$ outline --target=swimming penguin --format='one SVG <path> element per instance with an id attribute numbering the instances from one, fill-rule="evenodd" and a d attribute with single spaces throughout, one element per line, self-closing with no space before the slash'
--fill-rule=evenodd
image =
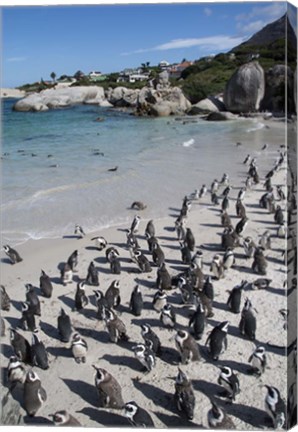
<path id="1" fill-rule="evenodd" d="M 251 365 L 252 365 L 251 369 L 252 373 L 256 374 L 257 376 L 261 376 L 262 372 L 263 374 L 267 365 L 267 358 L 265 350 L 266 349 L 262 346 L 258 346 L 251 355 L 248 360 Z"/>
<path id="2" fill-rule="evenodd" d="M 138 201 L 134 201 L 131 205 L 131 209 L 142 210 L 146 209 L 147 207 L 148 206 L 143 203 L 144 202 Z"/>
<path id="3" fill-rule="evenodd" d="M 121 340 L 122 341 L 127 341 L 130 339 L 127 335 L 126 327 L 122 320 L 120 320 L 116 314 L 116 313 L 109 309 L 104 309 L 104 319 L 106 324 L 106 328 L 108 332 L 109 336 L 111 342 L 116 343 L 117 343 Z"/>
<path id="4" fill-rule="evenodd" d="M 73 277 L 73 272 L 69 264 L 68 263 L 64 263 L 62 266 L 61 271 L 61 281 L 64 286 L 65 286 L 69 283 L 72 283 Z"/>
<path id="5" fill-rule="evenodd" d="M 284 219 L 283 212 L 280 206 L 278 205 L 276 208 L 276 210 L 274 216 L 274 221 L 279 225 L 283 224 L 285 222 Z"/>
<path id="6" fill-rule="evenodd" d="M 212 407 L 208 412 L 208 424 L 211 430 L 212 429 L 226 429 L 224 430 L 232 429 L 236 429 L 236 427 L 231 418 L 226 414 L 225 410 L 221 407 L 213 400 L 211 400 Z"/>
<path id="7" fill-rule="evenodd" d="M 158 267 L 157 274 L 156 287 L 161 290 L 171 290 L 172 288 L 172 279 L 166 267 L 166 264 L 163 262 L 159 268 Z"/>
<path id="8" fill-rule="evenodd" d="M 88 348 L 87 342 L 81 337 L 79 333 L 78 334 L 77 332 L 73 334 L 71 344 L 71 348 L 73 356 L 77 364 L 78 363 L 85 363 L 87 354 Z"/>
<path id="9" fill-rule="evenodd" d="M 267 385 L 264 386 L 267 388 L 267 393 L 265 399 L 265 408 L 267 413 L 272 420 L 273 425 L 274 429 L 282 429 L 285 424 L 286 420 L 286 408 L 285 403 L 281 397 L 279 390 L 275 387 Z"/>
<path id="10" fill-rule="evenodd" d="M 118 280 L 114 280 L 110 285 L 105 294 L 105 298 L 107 301 L 109 309 L 110 308 L 116 308 L 120 305 L 121 301 L 120 290 L 120 281 Z"/>
<path id="11" fill-rule="evenodd" d="M 228 321 L 224 321 L 219 324 L 215 327 L 213 329 L 209 335 L 206 341 L 205 345 L 209 344 L 209 352 L 211 356 L 214 361 L 218 360 L 220 354 L 226 350 L 227 348 L 227 335 L 229 323 Z"/>
<path id="12" fill-rule="evenodd" d="M 221 213 L 221 222 L 222 226 L 227 227 L 231 226 L 231 219 L 227 212 L 222 210 Z"/>
<path id="13" fill-rule="evenodd" d="M 165 256 L 163 251 L 157 242 L 153 244 L 152 258 L 154 263 L 159 267 L 163 264 L 165 260 Z"/>
<path id="14" fill-rule="evenodd" d="M 132 348 L 134 352 L 135 356 L 135 358 L 139 360 L 142 365 L 143 365 L 146 372 L 148 373 L 152 371 L 152 370 L 156 365 L 155 353 L 154 352 L 152 348 L 153 343 L 147 339 L 147 343 L 145 344 L 140 343 L 135 346 Z"/>
<path id="15" fill-rule="evenodd" d="M 160 312 L 167 303 L 167 295 L 165 291 L 163 290 L 158 290 L 155 294 L 153 300 L 153 308 L 158 312 Z"/>
<path id="16" fill-rule="evenodd" d="M 247 284 L 247 281 L 242 281 L 240 285 L 235 286 L 229 293 L 227 304 L 232 312 L 236 314 L 240 313 L 240 309 L 241 301 L 242 291 Z"/>
<path id="17" fill-rule="evenodd" d="M 262 235 L 259 241 L 259 246 L 263 248 L 264 250 L 271 249 L 271 235 L 269 230 L 266 230 Z"/>
<path id="18" fill-rule="evenodd" d="M 247 298 L 241 313 L 241 319 L 239 324 L 239 328 L 242 335 L 247 336 L 250 340 L 254 341 L 256 336 L 255 337 L 257 324 L 255 313 L 252 304 L 248 298 Z"/>
<path id="19" fill-rule="evenodd" d="M 33 332 L 37 327 L 36 328 L 36 323 L 35 316 L 32 309 L 30 308 L 30 304 L 27 302 L 23 302 L 22 305 L 22 316 L 19 323 L 18 327 L 24 330 L 28 330 Z"/>
<path id="20" fill-rule="evenodd" d="M 165 304 L 162 309 L 161 311 L 160 320 L 165 327 L 172 329 L 175 327 L 176 321 L 176 315 L 171 305 L 169 304 Z"/>
<path id="21" fill-rule="evenodd" d="M 136 316 L 140 316 L 143 308 L 143 300 L 142 293 L 139 287 L 139 285 L 136 285 L 132 292 L 130 300 L 130 309 L 132 313 Z"/>
<path id="22" fill-rule="evenodd" d="M 89 301 L 87 296 L 85 292 L 85 280 L 82 281 L 77 283 L 77 289 L 75 295 L 75 310 L 80 311 L 83 309 L 88 305 Z"/>
<path id="23" fill-rule="evenodd" d="M 230 268 L 235 265 L 236 260 L 232 249 L 231 248 L 227 248 L 223 257 L 223 265 L 224 269 L 228 270 Z"/>
<path id="24" fill-rule="evenodd" d="M 51 298 L 53 289 L 52 283 L 50 278 L 42 269 L 41 271 L 40 282 L 40 287 L 41 293 L 44 297 L 48 298 Z"/>
<path id="25" fill-rule="evenodd" d="M 263 252 L 263 250 L 261 247 L 257 247 L 255 250 L 254 255 L 254 260 L 252 264 L 252 269 L 255 273 L 266 276 L 265 275 L 267 274 L 267 268 L 268 264 Z"/>
<path id="26" fill-rule="evenodd" d="M 15 354 L 19 359 L 21 361 L 25 363 L 31 363 L 31 347 L 28 341 L 20 334 L 15 330 L 14 329 L 10 329 L 10 342 Z"/>
<path id="27" fill-rule="evenodd" d="M 31 353 L 31 357 L 32 365 L 35 366 L 40 367 L 40 368 L 45 370 L 49 368 L 49 363 L 48 354 L 45 347 L 43 342 L 39 339 L 38 332 L 33 332 L 32 337 Z"/>
<path id="28" fill-rule="evenodd" d="M 204 197 L 207 193 L 207 188 L 205 184 L 203 184 L 199 192 L 199 198 L 200 198 Z"/>
<path id="29" fill-rule="evenodd" d="M 39 409 L 40 409 L 47 399 L 47 394 L 44 388 L 42 387 L 40 379 L 36 372 L 31 369 L 27 372 L 26 379 L 24 385 L 24 408 L 28 415 L 31 417 L 35 416 Z"/>
<path id="30" fill-rule="evenodd" d="M 189 420 L 193 420 L 194 415 L 195 403 L 195 396 L 192 384 L 185 373 L 178 367 L 178 374 L 175 380 L 175 391 L 174 398 L 178 410 L 181 415 L 186 417 Z"/>
<path id="31" fill-rule="evenodd" d="M 58 331 L 60 336 L 60 340 L 63 342 L 69 342 L 72 332 L 72 326 L 71 321 L 69 315 L 68 316 L 62 307 L 61 310 L 57 320 L 58 324 Z"/>
<path id="32" fill-rule="evenodd" d="M 78 239 L 81 239 L 86 235 L 83 229 L 83 227 L 77 224 L 75 226 L 74 233 L 77 237 L 78 235 Z"/>
<path id="33" fill-rule="evenodd" d="M 253 240 L 251 236 L 247 236 L 243 241 L 243 247 L 245 252 L 246 258 L 252 258 L 254 255 L 255 251 L 257 247 Z"/>
<path id="34" fill-rule="evenodd" d="M 10 310 L 10 306 L 11 302 L 10 298 L 6 291 L 5 287 L 2 285 L 1 284 L 0 291 L 0 300 L 1 310 L 8 311 Z"/>
<path id="35" fill-rule="evenodd" d="M 186 233 L 185 238 L 184 240 L 187 245 L 188 249 L 193 252 L 195 249 L 195 238 L 190 228 L 186 228 Z"/>
<path id="36" fill-rule="evenodd" d="M 87 273 L 86 282 L 88 285 L 95 286 L 99 286 L 99 282 L 98 271 L 93 261 L 91 261 L 89 265 Z"/>
<path id="37" fill-rule="evenodd" d="M 156 356 L 161 354 L 161 344 L 160 340 L 149 324 L 142 324 L 141 327 L 141 334 L 144 340 L 146 346 L 147 343 L 145 342 L 150 341 L 151 343 L 152 349 Z"/>
<path id="38" fill-rule="evenodd" d="M 249 219 L 245 216 L 238 222 L 235 228 L 235 232 L 239 235 L 243 235 L 242 234 L 245 230 L 247 226 L 248 222 Z"/>
<path id="39" fill-rule="evenodd" d="M 133 220 L 131 225 L 130 229 L 132 233 L 136 233 L 138 232 L 138 228 L 141 220 L 141 217 L 138 215 L 136 215 Z"/>
<path id="40" fill-rule="evenodd" d="M 7 368 L 7 375 L 8 381 L 10 384 L 12 388 L 18 383 L 24 384 L 26 377 L 27 372 L 26 371 L 24 364 L 21 362 L 17 356 L 12 356 L 9 358 L 9 362 Z"/>
<path id="41" fill-rule="evenodd" d="M 138 404 L 134 401 L 130 401 L 124 405 L 124 414 L 125 416 L 134 427 L 141 428 L 155 428 L 154 423 L 149 413 L 144 409 L 137 405 Z"/>
<path id="42" fill-rule="evenodd" d="M 61 410 L 53 414 L 49 414 L 49 417 L 51 417 L 53 422 L 56 426 L 74 427 L 78 427 L 82 426 L 80 422 L 78 420 L 65 410 Z"/>
<path id="43" fill-rule="evenodd" d="M 149 221 L 146 226 L 145 231 L 145 236 L 149 235 L 147 236 L 151 237 L 155 237 L 155 227 L 153 221 L 154 220 L 149 220 Z"/>
<path id="44" fill-rule="evenodd" d="M 97 236 L 92 238 L 91 241 L 95 241 L 95 247 L 100 251 L 101 251 L 106 248 L 107 244 L 107 242 L 105 238 L 101 236 Z"/>
<path id="45" fill-rule="evenodd" d="M 224 366 L 220 368 L 220 374 L 218 378 L 218 384 L 222 386 L 224 389 L 227 396 L 231 401 L 235 401 L 236 394 L 237 395 L 240 391 L 240 387 L 239 380 L 237 376 L 232 370 L 230 367 Z"/>
<path id="46" fill-rule="evenodd" d="M 11 262 L 11 264 L 15 264 L 20 262 L 24 260 L 22 259 L 17 251 L 9 246 L 10 245 L 4 245 L 3 248 L 6 254 L 9 258 Z"/>
<path id="47" fill-rule="evenodd" d="M 220 256 L 221 255 L 215 254 L 217 255 L 214 255 L 211 265 L 210 270 L 213 274 L 216 279 L 218 280 L 224 277 L 224 269 L 223 262 Z"/>
<path id="48" fill-rule="evenodd" d="M 184 241 L 180 243 L 181 259 L 183 264 L 191 264 L 192 257 L 191 252 L 186 242 Z"/>
<path id="49" fill-rule="evenodd" d="M 152 271 L 152 269 L 150 263 L 144 254 L 139 250 L 138 250 L 134 252 L 134 256 L 140 271 L 144 273 L 147 273 Z"/>
<path id="50" fill-rule="evenodd" d="M 246 210 L 244 205 L 240 199 L 237 199 L 236 204 L 236 213 L 237 217 L 241 218 L 242 219 L 246 217 Z"/>
<path id="51" fill-rule="evenodd" d="M 73 272 L 77 271 L 76 269 L 78 265 L 78 254 L 79 256 L 78 250 L 75 250 L 69 257 L 67 261 L 67 263 L 70 267 Z"/>
<path id="52" fill-rule="evenodd" d="M 272 280 L 267 278 L 258 278 L 253 282 L 251 283 L 251 287 L 253 290 L 260 289 L 265 289 L 269 288 L 270 284 L 271 284 Z"/>
<path id="53" fill-rule="evenodd" d="M 205 310 L 202 304 L 199 301 L 199 303 L 196 310 L 191 316 L 189 322 L 189 327 L 191 328 L 193 335 L 195 339 L 199 340 L 201 339 L 205 329 L 206 321 Z"/>
<path id="54" fill-rule="evenodd" d="M 181 358 L 181 363 L 183 364 L 187 364 L 191 361 L 197 361 L 201 359 L 201 358 L 198 345 L 194 338 L 186 331 L 184 330 L 178 330 L 176 335 L 175 338 L 175 343 L 178 351 L 179 351 Z"/>
<path id="55" fill-rule="evenodd" d="M 96 370 L 95 377 L 95 386 L 98 394 L 99 402 L 99 407 L 105 408 L 122 409 L 124 405 L 122 394 L 122 390 L 120 385 L 113 375 L 104 369 L 93 365 L 91 366 Z"/>
<path id="56" fill-rule="evenodd" d="M 28 303 L 31 310 L 34 315 L 41 316 L 41 308 L 40 301 L 36 292 L 35 287 L 31 284 L 27 284 L 25 285 L 26 291 L 26 300 Z"/>

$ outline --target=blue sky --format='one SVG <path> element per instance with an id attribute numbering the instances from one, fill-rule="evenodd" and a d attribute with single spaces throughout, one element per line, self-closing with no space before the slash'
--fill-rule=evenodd
<path id="1" fill-rule="evenodd" d="M 98 70 L 104 73 L 116 72 L 128 67 L 136 67 L 145 62 L 155 65 L 164 59 L 171 63 L 180 62 L 183 58 L 194 60 L 206 55 L 226 52 L 248 38 L 267 24 L 282 16 L 286 10 L 286 2 L 276 2 L 206 3 L 102 5 L 78 6 L 18 6 L 2 8 L 2 87 L 12 87 L 34 81 L 50 79 L 51 72 L 55 72 L 58 77 L 63 74 L 73 75 L 78 69 L 88 73 L 93 70 Z"/>

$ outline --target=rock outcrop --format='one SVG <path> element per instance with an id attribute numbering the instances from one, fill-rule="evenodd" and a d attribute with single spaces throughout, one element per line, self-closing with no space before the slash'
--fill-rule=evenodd
<path id="1" fill-rule="evenodd" d="M 0 94 L 1 98 L 21 98 L 25 97 L 26 93 L 27 92 L 14 88 L 1 88 L 0 90 Z"/>
<path id="2" fill-rule="evenodd" d="M 121 87 L 117 87 L 114 89 L 109 89 L 109 92 L 105 93 L 108 101 L 112 106 L 119 107 L 136 107 L 138 94 L 139 94 L 140 90 L 129 89 L 125 87 L 119 86 Z"/>
<path id="3" fill-rule="evenodd" d="M 257 61 L 250 62 L 243 65 L 236 70 L 227 83 L 224 92 L 224 103 L 227 110 L 236 113 L 254 112 L 259 110 L 261 100 L 263 99 L 265 91 L 265 77 L 264 70 Z"/>
<path id="4" fill-rule="evenodd" d="M 230 112 L 226 111 L 219 112 L 219 111 L 217 112 L 210 112 L 206 118 L 206 120 L 211 121 L 221 121 L 234 120 L 238 118 L 238 116 Z"/>
<path id="5" fill-rule="evenodd" d="M 193 115 L 201 114 L 205 112 L 215 112 L 224 111 L 226 110 L 225 106 L 223 102 L 220 98 L 214 96 L 210 96 L 205 99 L 203 99 L 197 103 L 193 105 L 192 106 L 188 112 L 188 114 Z"/>
<path id="6" fill-rule="evenodd" d="M 191 104 L 188 100 L 184 95 L 181 89 L 177 87 L 170 88 L 158 91 L 148 87 L 141 90 L 138 96 L 137 103 L 137 107 L 136 111 L 137 115 L 163 116 L 176 115 L 180 115 L 184 114 L 191 108 Z"/>

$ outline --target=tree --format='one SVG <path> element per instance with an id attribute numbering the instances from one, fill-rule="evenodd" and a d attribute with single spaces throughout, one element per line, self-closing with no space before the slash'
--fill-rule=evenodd
<path id="1" fill-rule="evenodd" d="M 56 78 L 56 73 L 54 72 L 52 72 L 50 76 L 53 81 L 54 83 Z"/>

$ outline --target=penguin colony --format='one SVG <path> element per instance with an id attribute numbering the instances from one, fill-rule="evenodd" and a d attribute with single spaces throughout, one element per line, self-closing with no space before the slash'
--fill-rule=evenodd
<path id="1" fill-rule="evenodd" d="M 295 235 L 290 226 L 298 209 L 289 189 L 288 198 L 291 203 L 286 214 L 285 194 L 279 183 L 286 167 L 286 155 L 281 152 L 269 173 L 257 165 L 257 158 L 248 155 L 241 165 L 244 177 L 235 185 L 225 172 L 220 180 L 215 179 L 209 188 L 205 185 L 183 198 L 181 208 L 172 225 L 164 231 L 157 230 L 153 220 L 147 221 L 136 214 L 125 231 L 122 244 L 113 244 L 102 236 L 90 237 L 78 223 L 73 230 L 79 241 L 76 247 L 56 269 L 35 270 L 40 273 L 39 286 L 14 280 L 20 287 L 19 299 L 11 299 L 7 288 L 1 285 L 1 333 L 7 346 L 3 354 L 6 362 L 3 383 L 12 396 L 19 399 L 26 416 L 25 423 L 30 423 L 34 417 L 48 418 L 48 423 L 58 426 L 85 426 L 184 427 L 196 427 L 228 429 L 289 428 L 296 409 L 293 396 L 295 389 L 291 387 L 288 402 L 293 416 L 286 416 L 285 388 L 279 389 L 270 374 L 270 357 L 285 356 L 284 346 L 274 346 L 275 332 L 285 332 L 288 315 L 285 298 L 276 317 L 276 328 L 267 328 L 268 339 L 259 339 L 258 308 L 271 317 L 271 298 L 286 296 L 286 288 L 275 285 L 272 275 L 286 269 L 283 254 L 275 261 L 270 260 L 273 248 L 283 249 L 286 224 L 291 237 Z M 215 244 L 200 243 L 200 221 L 191 217 L 191 209 L 209 205 L 208 211 L 216 212 L 219 224 L 207 230 L 220 231 Z M 17 273 L 17 266 L 26 265 L 26 258 L 6 244 L 3 249 Z M 66 371 L 58 366 L 61 357 L 65 357 L 73 378 L 63 378 Z M 56 328 L 47 324 L 47 308 L 53 309 L 57 319 Z M 252 387 L 256 406 L 246 405 L 245 392 Z M 131 286 L 122 286 L 121 276 L 124 272 L 131 275 Z M 131 207 L 134 211 L 145 210 L 146 206 L 136 200 Z M 237 359 L 229 355 L 229 346 L 239 346 Z M 259 201 L 251 203 L 248 198 L 252 189 L 258 193 Z M 77 402 L 68 407 L 68 399 L 71 392 L 77 393 Z M 166 258 L 169 247 L 177 252 L 175 261 Z M 91 250 L 92 261 L 80 260 L 86 250 Z M 54 393 L 47 390 L 47 381 L 57 383 Z M 288 361 L 296 366 L 296 347 Z M 240 283 L 231 285 L 231 274 L 236 275 Z M 259 301 L 260 292 L 268 293 L 267 299 Z M 63 393 L 60 402 L 55 402 L 55 393 Z M 96 356 L 90 356 L 90 346 L 96 347 Z M 251 220 L 258 224 L 258 229 L 250 229 Z M 142 392 L 148 402 L 139 401 Z M 122 353 L 115 356 L 115 346 Z M 13 307 L 17 311 L 10 320 Z M 89 376 L 88 382 L 80 379 Z"/>

